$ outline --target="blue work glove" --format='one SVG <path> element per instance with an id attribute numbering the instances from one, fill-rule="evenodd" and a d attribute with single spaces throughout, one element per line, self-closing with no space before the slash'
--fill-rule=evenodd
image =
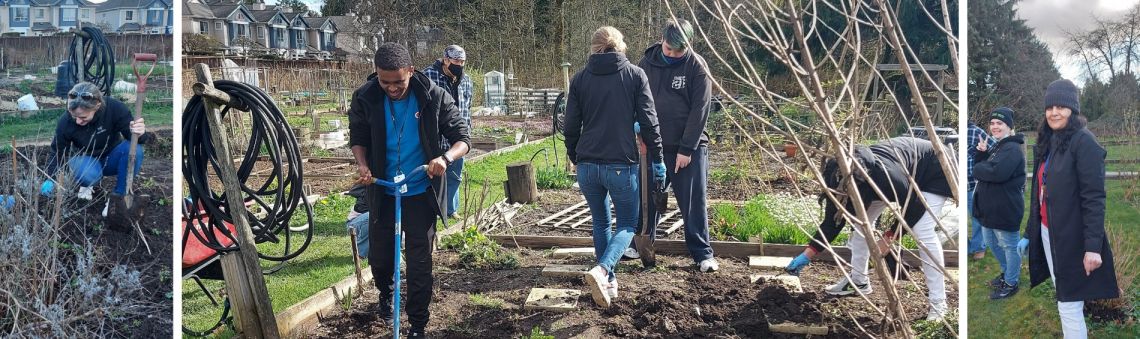
<path id="1" fill-rule="evenodd" d="M 793 275 L 798 276 L 802 271 L 811 261 L 805 254 L 801 253 L 801 254 L 794 258 L 792 262 L 786 267 L 785 271 L 789 274 Z"/>
<path id="2" fill-rule="evenodd" d="M 54 181 L 49 180 L 45 180 L 42 185 L 41 188 L 40 194 L 46 197 L 51 197 L 53 193 L 55 185 Z"/>
<path id="3" fill-rule="evenodd" d="M 1029 240 L 1025 238 L 1021 238 L 1018 243 L 1017 246 L 1017 250 L 1019 255 L 1023 257 L 1025 257 L 1027 253 L 1027 248 L 1029 244 Z"/>
<path id="4" fill-rule="evenodd" d="M 640 133 L 640 127 L 638 122 L 635 122 L 633 126 L 633 129 L 635 133 L 636 134 Z"/>
<path id="5" fill-rule="evenodd" d="M 652 166 L 653 171 L 654 179 L 657 184 L 657 187 L 664 187 L 666 178 L 666 168 L 663 162 L 654 162 Z"/>
<path id="6" fill-rule="evenodd" d="M 0 195 L 0 210 L 8 210 L 12 208 L 15 204 L 15 200 L 14 196 Z"/>

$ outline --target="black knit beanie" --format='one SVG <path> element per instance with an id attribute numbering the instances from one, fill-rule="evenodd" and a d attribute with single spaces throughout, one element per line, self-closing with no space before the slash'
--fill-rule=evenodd
<path id="1" fill-rule="evenodd" d="M 1013 110 L 1007 107 L 1000 107 L 993 110 L 991 114 L 991 120 L 996 119 L 1000 120 L 1007 125 L 1011 130 L 1014 126 L 1013 122 L 1014 120 L 1014 114 Z"/>
<path id="2" fill-rule="evenodd" d="M 1059 79 L 1049 84 L 1045 93 L 1044 104 L 1046 108 L 1053 106 L 1060 106 L 1070 108 L 1074 114 L 1080 114 L 1079 97 L 1079 90 L 1070 80 L 1064 79 Z"/>

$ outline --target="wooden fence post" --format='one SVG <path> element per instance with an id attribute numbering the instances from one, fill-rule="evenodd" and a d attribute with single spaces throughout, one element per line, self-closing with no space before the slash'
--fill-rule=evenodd
<path id="1" fill-rule="evenodd" d="M 272 308 L 259 261 L 255 243 L 246 214 L 239 212 L 245 210 L 234 164 L 230 161 L 218 161 L 219 169 L 219 177 L 225 189 L 227 200 L 227 210 L 232 211 L 233 221 L 236 230 L 238 250 L 222 256 L 221 261 L 226 288 L 235 317 L 238 331 L 243 336 L 249 338 L 280 338 L 276 321 Z M 202 95 L 207 108 L 207 118 L 211 134 L 211 142 L 219 148 L 218 154 L 227 160 L 230 155 L 230 144 L 222 133 L 224 127 L 216 105 L 229 102 L 230 98 L 224 92 L 212 91 L 212 95 L 203 95 L 206 90 L 214 89 L 209 67 L 203 63 L 194 66 L 197 82 L 205 86 L 195 86 L 194 91 L 196 95 Z"/>

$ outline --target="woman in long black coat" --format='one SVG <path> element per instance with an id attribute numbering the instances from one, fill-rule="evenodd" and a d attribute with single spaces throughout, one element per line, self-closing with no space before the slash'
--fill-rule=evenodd
<path id="1" fill-rule="evenodd" d="M 1031 286 L 1036 286 L 1052 276 L 1056 289 L 1056 297 L 1065 338 L 1087 338 L 1087 330 L 1083 313 L 1084 301 L 1115 298 L 1121 295 L 1117 283 L 1112 254 L 1104 226 L 1105 214 L 1105 149 L 1099 145 L 1094 135 L 1086 128 L 1087 120 L 1080 113 L 1077 87 L 1069 80 L 1061 79 L 1050 84 L 1045 95 L 1045 118 L 1038 131 L 1038 139 L 1034 151 L 1034 171 L 1029 219 L 1027 228 Z"/>

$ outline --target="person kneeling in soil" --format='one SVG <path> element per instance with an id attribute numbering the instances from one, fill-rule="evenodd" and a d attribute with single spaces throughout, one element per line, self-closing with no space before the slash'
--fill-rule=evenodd
<path id="1" fill-rule="evenodd" d="M 1024 139 L 1021 135 L 1012 133 L 1014 114 L 1011 108 L 1001 107 L 992 111 L 989 126 L 992 137 L 999 141 L 991 148 L 985 140 L 981 140 L 975 145 L 966 145 L 976 149 L 973 177 L 978 181 L 975 190 L 978 197 L 974 199 L 975 204 L 969 208 L 980 223 L 986 244 L 991 248 L 1003 272 L 988 284 L 993 290 L 990 295 L 990 299 L 1000 299 L 1010 297 L 1018 291 L 1022 256 L 1018 252 L 1017 247 L 1020 237 L 1019 233 L 1024 212 L 1024 193 L 1026 178 L 1026 161 L 1023 149 Z"/>
<path id="2" fill-rule="evenodd" d="M 93 187 L 104 176 L 117 176 L 113 194 L 121 196 L 126 194 L 126 176 L 131 133 L 138 136 L 139 146 L 153 139 L 153 134 L 146 133 L 143 118 L 133 119 L 131 112 L 122 102 L 110 97 L 104 97 L 97 86 L 88 82 L 82 82 L 75 85 L 68 93 L 67 112 L 59 118 L 51 145 L 51 152 L 45 172 L 52 177 L 45 180 L 41 186 L 41 194 L 49 197 L 54 194 L 57 183 L 55 178 L 65 157 L 71 156 L 66 163 L 79 187 L 76 197 L 87 201 L 93 198 Z M 143 162 L 144 152 L 142 147 L 137 147 L 133 173 L 138 173 Z M 103 217 L 107 216 L 110 199 L 102 211 Z"/>
<path id="3" fill-rule="evenodd" d="M 587 66 L 572 77 L 568 94 L 565 122 L 565 140 L 568 158 L 577 166 L 577 180 L 593 217 L 593 239 L 597 265 L 587 272 L 585 279 L 591 290 L 592 297 L 599 306 L 608 307 L 617 293 L 617 282 L 614 272 L 615 265 L 633 238 L 640 209 L 639 152 L 632 125 L 638 122 L 642 139 L 648 148 L 647 155 L 652 163 L 653 176 L 658 185 L 664 185 L 665 173 L 659 128 L 647 77 L 642 69 L 630 63 L 624 53 L 626 47 L 622 35 L 617 29 L 608 26 L 597 29 L 593 36 Z M 612 197 L 616 211 L 617 227 L 616 232 L 611 232 L 610 203 Z"/>
<path id="4" fill-rule="evenodd" d="M 936 231 L 936 217 L 952 196 L 950 186 L 930 141 L 908 137 L 892 138 L 870 146 L 855 146 L 854 158 L 866 169 L 871 182 L 867 182 L 862 175 L 854 174 L 857 188 L 870 220 L 875 223 L 891 201 L 902 206 L 905 223 L 911 226 L 915 240 L 936 255 L 932 258 L 924 251 L 920 251 L 928 292 L 929 310 L 927 320 L 941 319 L 948 310 L 943 269 L 942 245 Z M 799 275 L 815 255 L 823 251 L 838 235 L 846 223 L 844 214 L 855 215 L 854 203 L 846 201 L 843 212 L 822 192 L 820 198 L 825 205 L 825 217 L 806 249 L 785 269 L 790 274 Z M 870 252 L 864 235 L 854 226 L 850 234 L 849 245 L 852 253 L 850 279 L 845 276 L 836 283 L 826 287 L 825 292 L 834 295 L 868 294 L 872 292 L 868 275 Z M 828 190 L 846 192 L 836 159 L 828 159 L 822 166 L 822 174 Z M 887 249 L 886 242 L 895 238 L 895 230 L 889 230 L 879 242 L 880 251 Z M 882 201 L 874 190 L 872 184 L 880 190 L 889 201 Z M 929 207 L 924 206 L 917 193 L 921 193 Z M 910 185 L 912 177 L 917 187 Z"/>
<path id="5" fill-rule="evenodd" d="M 418 167 L 426 164 L 429 179 L 410 182 L 401 187 L 401 220 L 407 259 L 407 313 L 411 326 L 408 337 L 422 338 L 430 315 L 429 306 L 432 296 L 432 253 L 437 219 L 444 218 L 444 191 L 440 189 L 448 166 L 468 152 L 470 139 L 467 125 L 451 97 L 422 73 L 415 70 L 408 50 L 402 44 L 386 43 L 378 46 L 374 60 L 376 72 L 353 94 L 349 112 L 350 146 L 358 167 L 358 184 L 367 185 L 366 196 L 369 214 L 369 261 L 378 291 L 377 313 L 384 322 L 391 322 L 394 312 L 392 304 L 393 282 L 395 245 L 395 191 L 372 184 L 374 175 L 387 181 L 401 181 Z M 444 152 L 440 145 L 443 138 L 454 143 Z"/>
<path id="6" fill-rule="evenodd" d="M 367 185 L 358 185 L 353 186 L 346 194 L 354 198 L 355 202 L 347 215 L 346 226 L 349 232 L 356 231 L 356 241 L 358 252 L 358 256 L 367 260 L 369 252 L 369 216 L 367 200 L 365 196 L 367 188 Z"/>

